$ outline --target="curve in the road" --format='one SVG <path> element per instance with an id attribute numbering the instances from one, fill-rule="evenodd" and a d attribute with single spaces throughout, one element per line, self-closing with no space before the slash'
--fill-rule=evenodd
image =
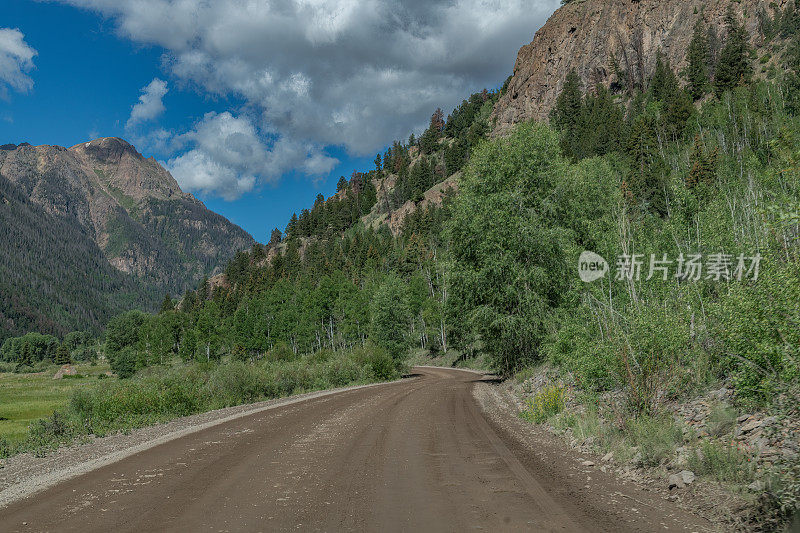
<path id="1" fill-rule="evenodd" d="M 472 372 L 418 367 L 418 379 L 319 396 L 229 420 L 177 438 L 83 474 L 0 510 L 0 529 L 6 531 L 463 531 L 473 529 L 488 531 L 552 531 L 619 530 L 612 516 L 593 516 L 556 487 L 546 486 L 517 458 L 521 451 L 506 444 L 506 437 L 487 421 L 471 394 L 472 385 L 482 377 Z"/>

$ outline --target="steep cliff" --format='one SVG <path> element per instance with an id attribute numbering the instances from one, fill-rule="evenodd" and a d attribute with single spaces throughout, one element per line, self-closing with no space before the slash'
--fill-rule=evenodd
<path id="1" fill-rule="evenodd" d="M 557 10 L 535 36 L 532 42 L 520 49 L 507 90 L 497 103 L 492 114 L 495 135 L 504 135 L 514 124 L 532 119 L 545 120 L 562 88 L 566 75 L 574 68 L 587 88 L 599 83 L 618 91 L 647 78 L 654 71 L 658 49 L 677 71 L 686 66 L 686 54 L 697 18 L 703 17 L 708 27 L 719 35 L 724 35 L 724 17 L 730 5 L 742 17 L 753 44 L 759 46 L 757 13 L 760 9 L 769 10 L 770 1 L 758 0 L 575 0 Z M 775 4 L 782 8 L 789 0 L 777 0 Z"/>

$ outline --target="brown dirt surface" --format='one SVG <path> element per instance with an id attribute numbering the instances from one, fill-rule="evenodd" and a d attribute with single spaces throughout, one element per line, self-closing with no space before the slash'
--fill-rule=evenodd
<path id="1" fill-rule="evenodd" d="M 490 378 L 470 371 L 417 367 L 416 378 L 379 386 L 351 389 L 262 409 L 186 434 L 69 479 L 0 509 L 0 531 L 445 531 L 710 531 L 709 523 L 674 506 L 670 502 L 582 465 L 554 439 L 531 440 L 498 422 L 506 415 L 492 414 Z"/>

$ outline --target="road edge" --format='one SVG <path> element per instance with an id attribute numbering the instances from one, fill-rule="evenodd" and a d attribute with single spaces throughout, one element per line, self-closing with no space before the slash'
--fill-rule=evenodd
<path id="1" fill-rule="evenodd" d="M 493 375 L 493 373 L 489 371 L 483 371 L 479 370 L 456 367 L 450 367 L 427 365 L 415 365 L 411 368 L 427 368 L 431 369 L 454 370 L 468 372 L 480 375 Z"/>
<path id="2" fill-rule="evenodd" d="M 41 492 L 51 487 L 92 471 L 117 462 L 160 445 L 209 428 L 241 418 L 278 408 L 318 398 L 361 389 L 397 384 L 415 379 L 413 376 L 397 380 L 344 387 L 299 394 L 279 399 L 266 400 L 270 405 L 262 405 L 266 402 L 253 403 L 252 408 L 213 420 L 170 432 L 138 444 L 56 470 L 34 476 L 10 485 L 0 492 L 0 509 Z M 215 411 L 208 411 L 200 414 L 209 414 Z"/>

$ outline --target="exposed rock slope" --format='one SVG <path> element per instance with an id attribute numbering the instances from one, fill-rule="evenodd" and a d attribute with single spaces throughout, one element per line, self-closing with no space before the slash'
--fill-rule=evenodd
<path id="1" fill-rule="evenodd" d="M 569 72 L 574 68 L 587 88 L 599 83 L 608 87 L 615 83 L 621 88 L 646 78 L 653 73 L 659 48 L 677 71 L 684 69 L 686 53 L 697 19 L 702 16 L 709 27 L 715 29 L 719 35 L 724 34 L 724 17 L 730 4 L 744 18 L 746 28 L 751 35 L 754 44 L 758 45 L 756 13 L 762 8 L 769 11 L 769 2 L 762 0 L 575 0 L 557 10 L 535 36 L 532 42 L 520 49 L 507 91 L 496 105 L 492 117 L 495 122 L 494 134 L 505 135 L 514 124 L 532 119 L 543 120 L 547 118 Z M 612 57 L 616 59 L 622 79 L 617 76 Z M 777 0 L 776 4 L 781 7 L 789 0 Z"/>

